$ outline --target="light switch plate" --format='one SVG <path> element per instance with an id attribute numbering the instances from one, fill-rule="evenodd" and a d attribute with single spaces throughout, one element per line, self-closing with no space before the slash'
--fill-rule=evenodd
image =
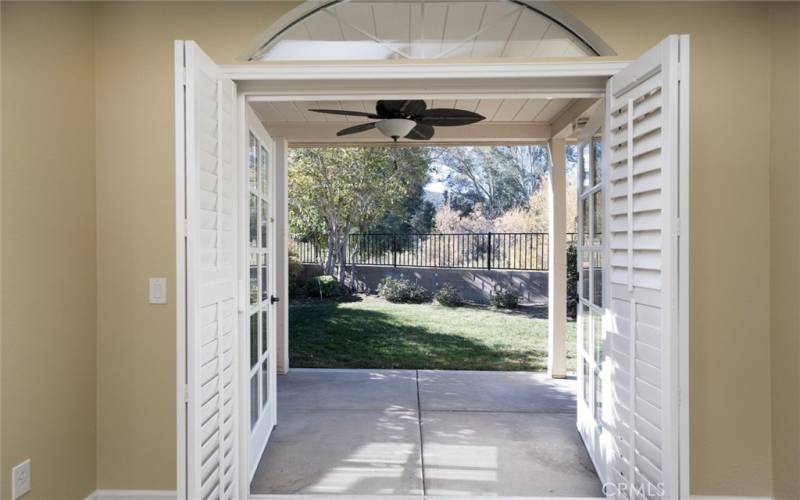
<path id="1" fill-rule="evenodd" d="M 12 500 L 16 500 L 26 494 L 31 490 L 31 461 L 28 459 L 12 468 Z"/>
<path id="2" fill-rule="evenodd" d="M 149 278 L 149 300 L 150 304 L 167 304 L 167 279 L 162 277 Z"/>

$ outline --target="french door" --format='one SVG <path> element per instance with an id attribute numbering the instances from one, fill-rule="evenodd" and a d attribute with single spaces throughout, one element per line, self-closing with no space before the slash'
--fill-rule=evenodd
<path id="1" fill-rule="evenodd" d="M 240 469 L 237 382 L 239 322 L 237 317 L 239 296 L 239 260 L 237 250 L 241 235 L 237 202 L 239 198 L 237 150 L 237 92 L 235 84 L 192 42 L 176 42 L 176 87 L 177 233 L 178 284 L 177 289 L 178 352 L 183 354 L 178 361 L 178 497 L 189 499 L 231 499 L 240 497 Z"/>
<path id="2" fill-rule="evenodd" d="M 245 165 L 241 188 L 244 195 L 241 200 L 242 220 L 246 225 L 247 241 L 240 247 L 244 264 L 240 270 L 243 279 L 248 284 L 247 303 L 243 308 L 243 327 L 248 334 L 242 373 L 246 380 L 246 394 L 243 398 L 248 409 L 246 427 L 249 431 L 249 438 L 247 443 L 248 481 L 252 478 L 276 421 L 276 335 L 274 297 L 275 283 L 274 262 L 274 220 L 273 213 L 274 191 L 274 142 L 248 104 L 244 102 L 244 151 Z"/>
<path id="3" fill-rule="evenodd" d="M 688 319 L 688 36 L 672 35 L 608 80 L 604 108 L 588 122 L 579 140 L 579 244 L 578 427 L 609 496 L 617 498 L 688 498 L 688 410 L 687 403 Z"/>

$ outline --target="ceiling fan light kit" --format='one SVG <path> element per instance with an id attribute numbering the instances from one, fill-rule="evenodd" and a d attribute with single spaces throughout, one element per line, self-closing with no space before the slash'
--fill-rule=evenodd
<path id="1" fill-rule="evenodd" d="M 388 119 L 377 122 L 376 127 L 383 135 L 396 141 L 402 137 L 406 137 L 417 124 L 414 120 L 402 118 L 391 118 L 393 119 Z"/>
<path id="2" fill-rule="evenodd" d="M 343 136 L 367 131 L 376 128 L 385 136 L 391 138 L 396 142 L 399 138 L 403 137 L 413 140 L 430 140 L 434 134 L 434 126 L 456 126 L 467 125 L 484 120 L 484 116 L 470 111 L 446 108 L 428 109 L 424 100 L 381 100 L 377 101 L 375 114 L 357 111 L 341 110 L 309 109 L 309 111 L 320 113 L 360 117 L 379 120 L 375 122 L 366 122 L 343 129 L 337 132 L 337 136 Z"/>

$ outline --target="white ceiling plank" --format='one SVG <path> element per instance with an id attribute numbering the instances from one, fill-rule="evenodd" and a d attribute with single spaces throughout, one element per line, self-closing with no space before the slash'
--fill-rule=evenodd
<path id="1" fill-rule="evenodd" d="M 306 121 L 304 114 L 300 112 L 295 104 L 291 102 L 276 102 L 272 103 L 279 113 L 283 116 L 284 120 L 282 121 L 295 122 L 299 122 Z"/>
<path id="2" fill-rule="evenodd" d="M 488 58 L 501 56 L 514 28 L 523 12 L 524 8 L 510 2 L 488 4 L 480 30 L 480 32 L 473 41 L 469 55 L 471 57 Z"/>
<path id="3" fill-rule="evenodd" d="M 564 108 L 571 104 L 571 99 L 550 99 L 548 103 L 534 118 L 535 121 L 551 122 L 556 117 L 563 112 Z"/>
<path id="4" fill-rule="evenodd" d="M 423 54 L 419 57 L 426 58 L 431 58 L 442 51 L 442 41 L 444 34 L 444 30 L 449 10 L 448 4 L 444 3 L 424 3 L 424 15 L 422 25 L 422 43 L 418 50 Z"/>
<path id="5" fill-rule="evenodd" d="M 492 119 L 494 121 L 512 121 L 526 101 L 522 99 L 507 99 L 503 101 Z"/>
<path id="6" fill-rule="evenodd" d="M 331 15 L 324 13 L 310 16 L 303 22 L 307 28 L 312 40 L 335 41 L 342 41 L 342 32 L 339 24 Z"/>
<path id="7" fill-rule="evenodd" d="M 503 100 L 481 99 L 477 107 L 476 112 L 486 117 L 486 119 L 490 121 L 494 118 L 495 114 L 500 106 Z"/>
<path id="8" fill-rule="evenodd" d="M 552 23 L 547 19 L 529 10 L 525 10 L 514 27 L 503 52 L 502 57 L 522 57 L 529 56 L 541 38 Z"/>
<path id="9" fill-rule="evenodd" d="M 543 99 L 527 99 L 520 109 L 518 113 L 514 116 L 513 121 L 534 121 L 539 113 L 547 104 L 549 100 Z"/>
<path id="10" fill-rule="evenodd" d="M 455 102 L 455 108 L 459 109 L 463 109 L 469 111 L 476 112 L 479 103 L 479 99 L 460 99 Z"/>
<path id="11" fill-rule="evenodd" d="M 480 2 L 453 5 L 448 11 L 442 42 L 440 55 L 452 50 L 448 57 L 463 57 L 458 50 L 453 50 L 457 48 L 462 49 L 467 46 L 466 55 L 467 57 L 471 48 L 471 43 L 463 44 L 466 39 L 478 31 L 482 20 L 486 5 Z"/>
<path id="12" fill-rule="evenodd" d="M 430 108 L 455 108 L 456 100 L 433 100 L 431 103 Z"/>
<path id="13" fill-rule="evenodd" d="M 376 26 L 376 35 L 384 44 L 392 47 L 396 50 L 410 56 L 411 41 L 410 38 L 410 8 L 408 3 L 386 3 L 376 3 L 372 5 Z"/>

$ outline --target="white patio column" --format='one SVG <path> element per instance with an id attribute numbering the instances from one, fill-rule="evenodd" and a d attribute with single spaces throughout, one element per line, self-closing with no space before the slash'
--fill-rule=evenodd
<path id="1" fill-rule="evenodd" d="M 566 378 L 566 191 L 566 172 L 565 139 L 554 138 L 549 141 L 550 157 L 551 158 L 549 203 L 548 282 L 548 375 L 553 378 Z"/>
<path id="2" fill-rule="evenodd" d="M 278 374 L 287 374 L 289 369 L 288 303 L 289 301 L 288 286 L 288 144 L 285 138 L 275 137 L 275 144 L 275 221 L 276 225 L 275 264 L 276 294 L 280 299 L 276 306 L 276 365 Z"/>

